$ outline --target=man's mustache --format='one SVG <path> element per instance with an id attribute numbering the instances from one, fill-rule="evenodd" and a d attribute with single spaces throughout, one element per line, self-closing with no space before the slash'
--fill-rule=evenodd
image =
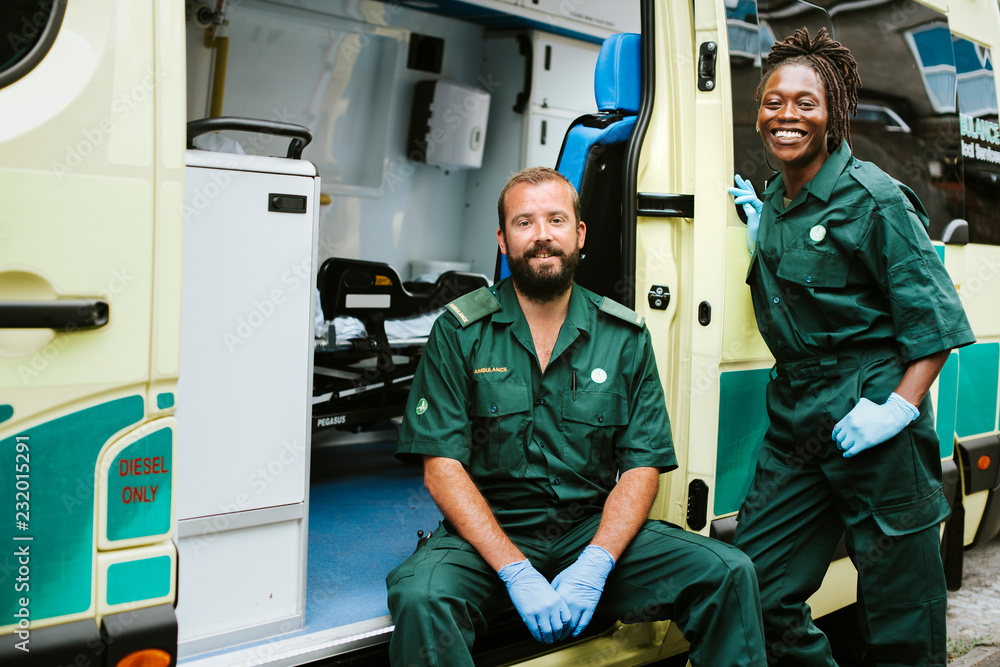
<path id="1" fill-rule="evenodd" d="M 541 255 L 547 255 L 559 257 L 565 257 L 565 254 L 559 247 L 545 244 L 547 245 L 536 245 L 529 249 L 525 253 L 525 258 L 532 258 Z"/>

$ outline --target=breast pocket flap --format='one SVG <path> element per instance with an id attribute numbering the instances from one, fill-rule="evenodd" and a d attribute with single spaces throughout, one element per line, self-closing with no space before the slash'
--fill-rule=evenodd
<path id="1" fill-rule="evenodd" d="M 527 387 L 523 384 L 506 382 L 504 383 L 482 383 L 475 385 L 473 395 L 472 416 L 477 417 L 498 417 L 528 411 L 530 404 Z"/>
<path id="2" fill-rule="evenodd" d="M 850 264 L 847 258 L 830 253 L 794 249 L 784 252 L 779 264 L 777 274 L 779 278 L 807 287 L 839 288 L 846 286 L 849 272 Z"/>
<path id="3" fill-rule="evenodd" d="M 567 392 L 563 397 L 562 405 L 564 418 L 569 421 L 596 426 L 620 426 L 626 423 L 628 414 L 627 403 L 624 397 L 610 392 L 577 392 L 574 399 L 573 392 Z"/>

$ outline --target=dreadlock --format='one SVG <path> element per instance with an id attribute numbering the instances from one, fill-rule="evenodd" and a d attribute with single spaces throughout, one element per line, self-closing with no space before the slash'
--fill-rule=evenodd
<path id="1" fill-rule="evenodd" d="M 755 102 L 759 108 L 762 93 L 769 78 L 782 66 L 797 64 L 806 65 L 815 71 L 824 85 L 828 110 L 828 151 L 833 154 L 845 139 L 851 147 L 849 117 L 857 114 L 858 89 L 862 86 L 855 59 L 846 47 L 829 37 L 826 28 L 821 28 L 814 38 L 810 38 L 808 29 L 804 27 L 796 30 L 794 34 L 771 46 L 771 51 L 766 61 L 769 69 L 758 84 L 754 94 Z"/>

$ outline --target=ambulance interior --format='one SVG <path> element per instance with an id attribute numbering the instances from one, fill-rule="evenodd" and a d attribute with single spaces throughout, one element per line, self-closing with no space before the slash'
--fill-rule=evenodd
<path id="1" fill-rule="evenodd" d="M 497 196 L 508 175 L 528 165 L 556 166 L 568 127 L 581 116 L 598 112 L 593 81 L 602 42 L 614 33 L 639 33 L 639 2 L 622 5 L 583 0 L 568 11 L 557 2 L 378 2 L 366 0 L 248 0 L 226 5 L 223 18 L 209 6 L 189 3 L 187 34 L 189 122 L 215 115 L 305 126 L 313 135 L 301 154 L 318 171 L 320 199 L 312 269 L 319 276 L 307 309 L 289 310 L 279 277 L 288 266 L 270 267 L 283 296 L 274 313 L 308 320 L 312 385 L 298 388 L 312 415 L 301 436 L 308 448 L 267 441 L 255 455 L 237 442 L 239 457 L 259 456 L 262 465 L 248 474 L 232 473 L 227 491 L 202 508 L 179 508 L 181 566 L 178 610 L 181 662 L 208 663 L 236 645 L 249 658 L 269 657 L 297 641 L 310 652 L 323 637 L 325 656 L 387 642 L 391 628 L 385 593 L 385 575 L 417 548 L 418 535 L 433 531 L 441 516 L 423 485 L 421 467 L 401 464 L 392 453 L 405 394 L 432 322 L 452 298 L 492 282 L 500 273 L 495 232 Z M 289 138 L 266 133 L 226 131 L 201 133 L 188 152 L 189 165 L 206 161 L 202 152 L 285 157 Z M 622 161 L 640 98 L 637 82 L 630 91 L 630 112 L 588 123 L 586 143 L 609 142 L 604 160 Z M 591 267 L 609 261 L 598 248 L 612 249 L 620 266 L 618 228 L 611 226 L 602 240 L 595 224 Z M 584 184 L 599 180 L 606 164 L 589 170 L 581 159 L 576 167 Z M 267 384 L 273 358 L 260 351 L 256 382 Z M 588 285 L 607 293 L 615 282 L 595 269 Z M 301 484 L 279 500 L 261 501 L 285 485 Z M 638 35 L 627 45 L 638 80 Z M 617 195 L 594 195 L 595 216 Z M 606 95 L 601 108 L 615 110 L 623 103 Z M 181 433 L 179 457 L 192 459 Z M 204 192 L 188 181 L 188 198 Z M 246 303 L 260 303 L 259 294 L 246 294 Z M 288 256 L 309 255 L 306 246 Z M 243 355 L 246 345 L 227 352 Z"/>

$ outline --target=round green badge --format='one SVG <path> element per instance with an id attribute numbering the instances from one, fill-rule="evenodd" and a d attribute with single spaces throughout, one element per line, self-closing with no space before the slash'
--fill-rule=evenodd
<path id="1" fill-rule="evenodd" d="M 424 398 L 420 398 L 416 406 L 415 411 L 417 415 L 421 415 L 427 411 L 428 407 L 428 401 Z"/>

